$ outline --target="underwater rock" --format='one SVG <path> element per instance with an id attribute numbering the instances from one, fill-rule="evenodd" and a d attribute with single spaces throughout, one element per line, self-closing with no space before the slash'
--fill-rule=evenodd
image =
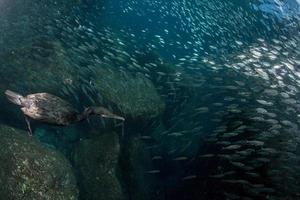
<path id="1" fill-rule="evenodd" d="M 97 78 L 95 81 L 95 86 L 100 93 L 103 98 L 109 102 L 117 106 L 120 111 L 128 118 L 137 119 L 145 119 L 153 118 L 158 116 L 164 111 L 165 105 L 161 98 L 159 96 L 152 82 L 144 76 L 140 74 L 133 75 L 128 72 L 123 72 L 115 70 L 111 70 L 103 68 L 96 68 L 96 74 Z"/>
<path id="2" fill-rule="evenodd" d="M 120 148 L 118 135 L 114 133 L 105 133 L 105 134 L 95 137 L 91 139 L 86 139 L 81 141 L 74 153 L 74 159 L 75 165 L 79 172 L 79 180 L 81 195 L 80 193 L 81 199 L 90 200 L 119 200 L 124 199 L 123 196 L 121 185 L 117 177 L 117 173 L 116 173 Z"/>
<path id="3" fill-rule="evenodd" d="M 149 150 L 147 150 L 147 146 L 142 142 L 140 138 L 132 137 L 129 142 L 123 155 L 120 161 L 121 165 L 122 177 L 126 184 L 126 190 L 132 200 L 150 200 L 154 199 L 159 200 L 165 198 L 163 188 L 162 179 L 160 179 L 160 171 L 155 168 L 153 164 Z M 162 164 L 160 159 L 158 162 Z"/>
<path id="4" fill-rule="evenodd" d="M 28 47 L 27 46 L 0 54 L 0 58 L 5 58 L 5 67 L 1 68 L 0 74 L 3 78 L 0 87 L 0 92 L 4 92 L 8 88 L 18 91 L 23 94 L 43 91 L 55 94 L 61 89 L 62 85 L 66 84 L 65 80 L 73 79 L 76 72 L 74 67 L 72 67 L 66 56 L 66 52 L 60 41 L 36 41 Z"/>
<path id="5" fill-rule="evenodd" d="M 1 124 L 0 129 L 0 185 L 1 183 L 0 192 L 1 199 L 12 199 L 16 200 L 23 199 L 31 199 L 50 200 L 54 199 L 61 200 L 76 200 L 78 197 L 78 192 L 75 177 L 74 177 L 70 163 L 59 153 L 43 146 L 31 137 L 28 137 L 27 133 Z"/>

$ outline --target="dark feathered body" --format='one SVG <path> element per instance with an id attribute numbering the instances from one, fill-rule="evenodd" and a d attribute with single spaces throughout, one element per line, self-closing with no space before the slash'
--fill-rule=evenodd
<path id="1" fill-rule="evenodd" d="M 33 119 L 48 123 L 59 125 L 67 125 L 74 122 L 78 121 L 79 116 L 79 112 L 75 109 L 66 101 L 56 96 L 46 93 L 37 93 L 35 94 L 31 94 L 24 97 L 21 101 L 23 106 L 21 109 L 25 115 Z"/>

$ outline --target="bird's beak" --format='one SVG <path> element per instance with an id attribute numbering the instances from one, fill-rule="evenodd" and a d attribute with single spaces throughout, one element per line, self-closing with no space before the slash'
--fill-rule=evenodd
<path id="1" fill-rule="evenodd" d="M 98 115 L 99 115 L 104 118 L 116 119 L 118 120 L 125 121 L 125 118 L 117 115 L 111 112 L 107 109 L 103 107 L 92 107 L 91 110 L 92 108 L 92 113 Z"/>
<path id="2" fill-rule="evenodd" d="M 117 119 L 118 120 L 125 121 L 125 118 L 114 114 L 101 114 L 102 117 L 106 118 Z"/>

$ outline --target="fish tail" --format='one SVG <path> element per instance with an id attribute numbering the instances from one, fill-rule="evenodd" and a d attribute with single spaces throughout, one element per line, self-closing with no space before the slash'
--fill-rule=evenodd
<path id="1" fill-rule="evenodd" d="M 17 93 L 10 90 L 6 90 L 5 93 L 6 96 L 9 101 L 17 105 L 20 105 L 21 107 L 22 103 L 22 99 L 25 98 L 21 95 Z"/>

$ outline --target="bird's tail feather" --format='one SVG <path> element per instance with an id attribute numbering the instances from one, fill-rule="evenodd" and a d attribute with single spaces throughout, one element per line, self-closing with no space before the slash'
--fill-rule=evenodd
<path id="1" fill-rule="evenodd" d="M 7 91 L 6 89 L 5 94 L 9 101 L 13 103 L 21 106 L 22 104 L 22 102 L 23 96 L 15 92 L 8 90 Z"/>

